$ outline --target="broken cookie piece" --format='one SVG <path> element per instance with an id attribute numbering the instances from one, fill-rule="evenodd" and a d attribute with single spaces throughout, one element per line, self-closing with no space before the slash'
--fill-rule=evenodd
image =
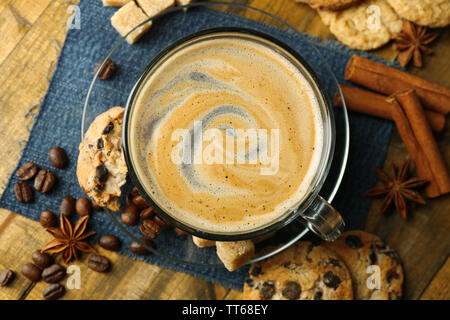
<path id="1" fill-rule="evenodd" d="M 253 256 L 255 252 L 255 246 L 251 240 L 245 240 L 241 241 L 230 241 L 224 242 L 220 241 L 216 241 L 216 246 L 217 254 L 219 258 L 224 264 L 224 265 L 229 271 L 233 271 L 244 265 L 250 261 Z"/>
<path id="2" fill-rule="evenodd" d="M 77 175 L 79 183 L 84 192 L 97 204 L 102 207 L 106 207 L 114 211 L 118 211 L 120 207 L 118 200 L 121 194 L 121 188 L 126 182 L 127 168 L 122 148 L 121 134 L 124 109 L 121 107 L 114 107 L 99 115 L 91 124 L 79 146 L 80 152 L 77 163 Z"/>
<path id="3" fill-rule="evenodd" d="M 104 6 L 115 7 L 121 7 L 134 0 L 102 0 Z"/>
<path id="4" fill-rule="evenodd" d="M 134 1 L 131 1 L 119 9 L 111 18 L 111 23 L 116 30 L 123 36 L 126 36 L 129 32 L 142 23 L 143 23 L 149 18 L 142 9 L 138 7 Z M 148 31 L 152 24 L 152 21 L 149 21 L 138 28 L 128 35 L 126 39 L 128 43 L 133 44 L 137 41 Z"/>
<path id="5" fill-rule="evenodd" d="M 147 16 L 151 17 L 165 10 L 174 6 L 175 4 L 175 0 L 136 0 L 136 1 L 138 5 L 144 12 Z"/>
<path id="6" fill-rule="evenodd" d="M 192 236 L 192 239 L 194 243 L 197 247 L 202 248 L 207 247 L 214 246 L 216 242 L 214 240 L 210 240 L 201 238 L 194 236 Z"/>

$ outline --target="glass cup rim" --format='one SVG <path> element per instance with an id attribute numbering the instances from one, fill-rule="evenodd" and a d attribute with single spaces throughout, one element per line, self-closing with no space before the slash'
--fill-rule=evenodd
<path id="1" fill-rule="evenodd" d="M 122 140 L 123 150 L 131 181 L 145 200 L 151 205 L 156 213 L 175 227 L 179 228 L 197 237 L 219 241 L 235 241 L 251 239 L 276 231 L 287 225 L 299 217 L 301 213 L 305 211 L 317 196 L 326 179 L 332 163 L 335 145 L 335 121 L 331 102 L 324 85 L 310 64 L 293 48 L 284 42 L 264 32 L 242 27 L 215 27 L 197 31 L 180 38 L 167 45 L 150 61 L 140 74 L 131 90 L 127 100 L 123 119 Z M 144 189 L 135 170 L 130 153 L 128 137 L 130 120 L 134 102 L 137 94 L 148 74 L 159 61 L 187 42 L 201 37 L 221 33 L 235 33 L 260 38 L 283 49 L 295 59 L 305 70 L 317 89 L 315 93 L 321 96 L 319 103 L 324 114 L 324 135 L 328 135 L 327 143 L 324 144 L 319 167 L 313 179 L 313 186 L 307 195 L 295 210 L 289 210 L 275 220 L 253 230 L 236 233 L 212 233 L 185 224 L 174 218 L 159 206 Z"/>

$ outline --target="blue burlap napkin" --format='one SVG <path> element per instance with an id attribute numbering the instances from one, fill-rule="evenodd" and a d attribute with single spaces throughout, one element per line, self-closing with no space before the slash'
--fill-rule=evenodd
<path id="1" fill-rule="evenodd" d="M 63 196 L 69 194 L 75 198 L 83 196 L 75 175 L 83 105 L 95 66 L 113 46 L 120 37 L 108 21 L 116 9 L 103 7 L 100 1 L 82 1 L 80 5 L 81 13 L 81 29 L 73 29 L 69 31 L 51 83 L 32 130 L 18 167 L 29 161 L 35 162 L 39 167 L 52 169 L 57 177 L 57 183 L 53 191 L 47 196 L 34 191 L 34 203 L 22 204 L 15 199 L 13 186 L 18 181 L 14 171 L 0 200 L 0 206 L 38 221 L 40 212 L 47 209 L 57 212 Z M 228 14 L 202 9 L 191 10 L 175 13 L 156 21 L 144 40 L 133 46 L 124 43 L 112 57 L 119 67 L 117 74 L 109 81 L 98 81 L 92 94 L 89 112 L 91 117 L 115 105 L 124 105 L 136 77 L 153 56 L 171 42 L 194 31 L 217 26 L 237 26 L 251 28 L 268 33 L 295 48 L 314 68 L 330 92 L 335 86 L 322 61 L 307 42 L 312 40 L 332 68 L 340 83 L 345 83 L 343 77 L 346 63 L 354 52 L 337 43 L 300 35 Z M 333 204 L 343 215 L 349 229 L 363 228 L 370 202 L 362 193 L 374 185 L 376 180 L 370 169 L 374 166 L 381 166 L 384 160 L 392 126 L 390 122 L 350 113 L 351 138 L 347 172 Z M 153 264 L 194 275 L 236 289 L 241 289 L 248 270 L 247 266 L 231 273 L 223 268 L 208 268 L 185 265 L 154 255 L 145 257 L 133 255 L 128 249 L 131 240 L 117 227 L 105 213 L 95 212 L 90 221 L 90 227 L 99 234 L 117 234 L 123 241 L 121 253 Z M 185 255 L 195 252 L 197 262 L 211 261 L 215 249 L 192 249 L 189 241 L 182 239 L 171 230 L 164 233 L 156 242 L 159 250 L 172 257 L 189 258 Z M 56 144 L 67 151 L 70 159 L 70 166 L 63 170 L 51 168 L 47 151 Z M 138 227 L 127 227 L 128 231 L 139 237 Z M 342 141 L 343 129 L 338 127 L 338 141 Z M 341 111 L 336 110 L 337 121 L 342 121 Z"/>

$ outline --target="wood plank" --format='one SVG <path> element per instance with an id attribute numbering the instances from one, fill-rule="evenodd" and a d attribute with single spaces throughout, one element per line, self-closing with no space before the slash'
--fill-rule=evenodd
<path id="1" fill-rule="evenodd" d="M 450 300 L 450 258 L 447 258 L 446 262 L 439 271 L 436 276 L 434 276 L 433 280 L 419 299 L 426 300 Z"/>

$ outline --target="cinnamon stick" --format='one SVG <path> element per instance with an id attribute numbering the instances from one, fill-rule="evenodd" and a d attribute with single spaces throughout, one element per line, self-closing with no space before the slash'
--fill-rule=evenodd
<path id="1" fill-rule="evenodd" d="M 350 110 L 369 115 L 389 120 L 393 120 L 391 110 L 391 104 L 386 101 L 386 96 L 378 94 L 358 88 L 345 85 L 339 85 L 347 107 Z M 425 110 L 426 117 L 434 132 L 441 132 L 445 126 L 445 115 L 429 110 Z M 334 99 L 334 105 L 337 107 L 342 107 L 342 100 L 340 95 L 336 91 Z"/>
<path id="2" fill-rule="evenodd" d="M 345 79 L 352 82 L 382 94 L 391 95 L 396 92 L 410 88 L 414 89 L 421 100 L 427 108 L 445 115 L 450 112 L 450 90 L 437 84 L 430 82 L 394 68 L 372 60 L 361 57 L 357 55 L 353 55 L 347 65 L 345 73 Z"/>
<path id="3" fill-rule="evenodd" d="M 429 163 L 422 149 L 418 143 L 407 118 L 402 108 L 397 101 L 395 97 L 389 97 L 386 102 L 390 104 L 390 108 L 392 115 L 392 117 L 402 140 L 411 158 L 415 164 L 418 177 L 429 181 L 424 190 L 427 197 L 432 198 L 440 196 L 440 191 L 432 173 Z"/>
<path id="4" fill-rule="evenodd" d="M 429 163 L 432 174 L 439 188 L 440 193 L 443 194 L 450 192 L 450 177 L 443 158 L 424 113 L 421 103 L 414 90 L 410 89 L 395 94 L 395 97 L 402 107 L 409 121 L 412 130 Z"/>

